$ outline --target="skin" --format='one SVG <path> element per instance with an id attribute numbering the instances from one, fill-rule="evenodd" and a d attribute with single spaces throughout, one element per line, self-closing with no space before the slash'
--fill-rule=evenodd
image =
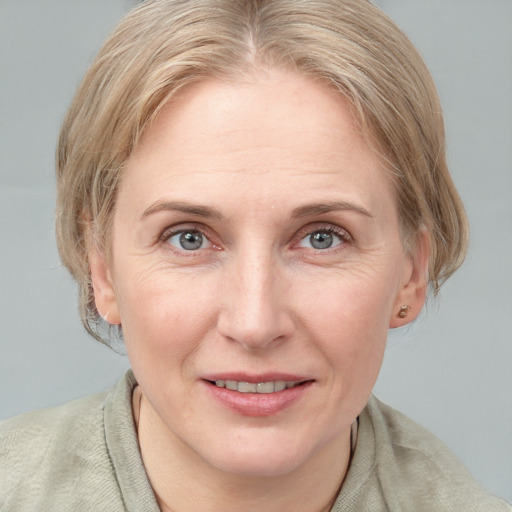
<path id="1" fill-rule="evenodd" d="M 112 323 L 122 323 L 128 354 L 142 393 L 139 427 L 141 451 L 148 475 L 163 509 L 204 511 L 222 510 L 313 511 L 328 510 L 347 470 L 350 453 L 350 426 L 368 401 L 382 362 L 388 330 L 412 321 L 424 305 L 428 246 L 425 234 L 411 254 L 402 247 L 393 183 L 357 126 L 348 101 L 325 85 L 292 73 L 266 70 L 243 84 L 209 80 L 187 87 L 148 129 L 128 161 L 120 187 L 111 236 L 109 259 L 91 248 L 90 260 L 97 310 Z M 203 376 L 233 371 L 256 375 L 280 372 L 302 376 L 312 381 L 300 398 L 278 413 L 262 417 L 244 416 L 212 398 Z M 203 242 L 198 250 L 184 250 L 180 244 L 180 233 L 200 230 Z M 312 246 L 311 233 L 332 238 L 332 246 L 324 249 Z M 397 315 L 404 303 L 410 307 L 406 319 Z"/>

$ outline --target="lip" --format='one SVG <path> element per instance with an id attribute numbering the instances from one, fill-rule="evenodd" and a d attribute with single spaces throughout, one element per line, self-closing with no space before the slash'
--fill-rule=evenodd
<path id="1" fill-rule="evenodd" d="M 272 373 L 253 375 L 231 372 L 206 376 L 201 379 L 208 394 L 223 406 L 241 415 L 251 417 L 268 417 L 279 413 L 290 407 L 304 396 L 315 382 L 313 379 L 285 373 Z M 253 383 L 276 381 L 289 381 L 302 382 L 298 386 L 269 394 L 245 393 L 218 387 L 213 383 L 217 380 L 230 380 Z"/>

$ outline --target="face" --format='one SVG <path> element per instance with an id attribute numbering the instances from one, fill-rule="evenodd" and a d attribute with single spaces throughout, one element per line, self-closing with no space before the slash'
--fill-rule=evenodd
<path id="1" fill-rule="evenodd" d="M 305 465 L 323 453 L 347 443 L 350 425 L 366 404 L 381 365 L 388 329 L 413 319 L 422 305 L 424 284 L 415 260 L 402 247 L 393 184 L 353 119 L 348 102 L 326 86 L 291 73 L 267 72 L 246 83 L 231 84 L 211 80 L 190 86 L 171 102 L 148 130 L 126 164 L 114 217 L 109 260 L 92 255 L 92 273 L 98 311 L 112 323 L 121 322 L 129 358 L 156 424 L 169 444 L 207 465 L 229 473 L 267 475 L 285 474 Z M 400 319 L 397 314 L 402 304 L 411 306 L 408 319 Z"/>

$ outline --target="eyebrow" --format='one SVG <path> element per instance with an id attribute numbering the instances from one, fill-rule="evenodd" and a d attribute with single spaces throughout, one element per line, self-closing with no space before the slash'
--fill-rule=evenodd
<path id="1" fill-rule="evenodd" d="M 214 208 L 191 204 L 186 202 L 173 201 L 159 200 L 142 212 L 141 218 L 145 218 L 157 212 L 166 211 L 175 211 L 194 215 L 205 218 L 214 218 L 222 221 L 224 217 L 218 210 Z"/>
<path id="2" fill-rule="evenodd" d="M 295 208 L 292 213 L 292 218 L 298 218 L 328 213 L 334 211 L 354 211 L 371 218 L 372 216 L 370 212 L 361 206 L 347 201 L 333 201 L 335 202 L 319 203 L 314 203 L 308 204 Z"/>
<path id="3" fill-rule="evenodd" d="M 186 202 L 159 200 L 146 209 L 140 217 L 145 218 L 157 212 L 166 211 L 175 211 L 194 215 L 205 218 L 212 218 L 223 221 L 224 217 L 217 209 L 209 207 L 191 204 Z M 351 202 L 343 201 L 335 201 L 324 203 L 313 203 L 304 205 L 296 208 L 292 211 L 291 218 L 299 218 L 327 213 L 334 211 L 354 211 L 371 218 L 373 216 L 364 208 Z"/>

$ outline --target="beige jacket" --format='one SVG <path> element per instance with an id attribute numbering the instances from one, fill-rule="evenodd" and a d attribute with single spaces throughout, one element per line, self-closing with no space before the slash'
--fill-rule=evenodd
<path id="1" fill-rule="evenodd" d="M 61 407 L 28 413 L 0 423 L 0 512 L 108 511 L 155 512 L 159 510 L 141 460 L 131 412 L 131 394 L 136 383 L 132 373 L 128 371 L 112 391 L 72 402 Z M 372 397 L 359 419 L 359 429 L 354 456 L 342 489 L 333 508 L 332 512 L 510 512 L 512 507 L 483 491 L 456 459 L 434 436 L 399 413 Z"/>

